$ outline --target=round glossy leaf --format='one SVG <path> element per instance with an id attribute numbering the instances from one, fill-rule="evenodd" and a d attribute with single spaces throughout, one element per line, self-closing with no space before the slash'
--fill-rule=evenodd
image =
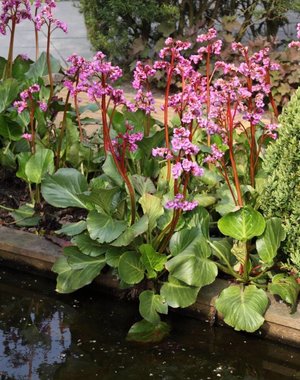
<path id="1" fill-rule="evenodd" d="M 81 252 L 87 255 L 92 257 L 96 257 L 105 254 L 107 248 L 96 241 L 90 238 L 89 234 L 84 233 L 76 236 L 70 241 L 73 243 L 78 247 Z"/>
<path id="2" fill-rule="evenodd" d="M 110 216 L 106 214 L 100 213 L 93 211 L 88 214 L 87 221 L 87 228 L 92 239 L 96 240 L 100 243 L 107 243 L 111 242 L 119 237 L 126 228 L 128 224 L 124 221 L 115 220 Z"/>
<path id="3" fill-rule="evenodd" d="M 285 239 L 286 235 L 281 223 L 281 219 L 275 217 L 270 219 L 266 223 L 266 228 L 262 236 L 259 237 L 256 241 L 256 248 L 259 256 L 262 261 L 267 264 L 271 265 L 273 264 L 273 260 L 276 256 L 281 243 Z"/>
<path id="4" fill-rule="evenodd" d="M 211 253 L 210 247 L 204 238 L 200 239 L 195 246 L 193 246 L 193 250 L 185 251 L 185 253 L 181 253 L 176 256 L 166 263 L 166 268 L 172 276 L 185 283 L 192 286 L 201 287 L 212 283 L 215 279 L 218 273 L 217 265 L 207 257 L 209 257 Z"/>
<path id="5" fill-rule="evenodd" d="M 219 230 L 226 236 L 229 236 L 237 240 L 246 241 L 251 239 L 256 236 L 260 236 L 264 232 L 266 223 L 263 217 L 259 212 L 248 206 L 245 206 L 237 211 L 228 213 L 219 220 L 218 223 Z"/>
<path id="6" fill-rule="evenodd" d="M 159 342 L 169 334 L 170 330 L 170 326 L 164 322 L 160 322 L 156 324 L 153 324 L 145 320 L 141 320 L 133 325 L 130 329 L 127 336 L 127 340 L 136 342 L 145 343 L 152 343 Z"/>
<path id="7" fill-rule="evenodd" d="M 248 286 L 238 285 L 232 285 L 222 291 L 216 302 L 216 307 L 218 311 L 224 315 L 224 321 L 238 331 L 243 330 L 249 332 L 253 332 L 260 328 L 264 321 L 264 314 L 268 305 L 268 298 L 264 290 L 260 289 L 253 285 Z"/>
<path id="8" fill-rule="evenodd" d="M 53 266 L 52 270 L 58 274 L 57 281 L 57 286 L 56 290 L 60 293 L 70 293 L 92 282 L 94 278 L 100 274 L 101 270 L 105 265 L 105 260 L 104 256 L 93 258 L 84 254 L 79 251 L 77 247 L 69 247 L 64 250 L 65 256 L 60 257 Z"/>
<path id="9" fill-rule="evenodd" d="M 52 150 L 48 149 L 38 149 L 35 154 L 30 157 L 25 166 L 25 173 L 29 182 L 37 184 L 40 184 L 42 180 L 46 173 L 52 174 L 54 171 L 54 155 Z"/>
<path id="10" fill-rule="evenodd" d="M 168 282 L 165 282 L 161 289 L 160 293 L 166 301 L 168 305 L 174 308 L 178 308 L 179 307 L 184 308 L 189 306 L 195 303 L 200 289 L 201 288 L 197 287 L 189 286 L 173 277 L 169 276 Z"/>
<path id="11" fill-rule="evenodd" d="M 119 261 L 119 267 L 118 265 L 119 274 L 120 278 L 125 282 L 128 284 L 136 284 L 142 281 L 144 277 L 144 267 L 141 261 L 141 255 L 137 252 L 125 252 L 121 257 Z"/>
<path id="12" fill-rule="evenodd" d="M 15 99 L 17 98 L 19 90 L 19 86 L 18 82 L 14 79 L 7 79 L 1 82 L 0 83 L 0 113 L 1 113 L 6 110 L 6 108 L 10 106 Z"/>
<path id="13" fill-rule="evenodd" d="M 168 304 L 166 303 L 161 295 L 155 294 L 153 291 L 147 290 L 141 293 L 139 297 L 140 304 L 139 305 L 139 311 L 142 317 L 149 322 L 156 324 L 160 322 L 160 317 L 158 313 L 167 314 L 168 312 Z"/>
<path id="14" fill-rule="evenodd" d="M 88 187 L 87 182 L 85 178 L 81 173 L 74 169 L 70 168 L 62 168 L 57 171 L 54 175 L 50 176 L 46 176 L 42 183 L 42 194 L 44 198 L 47 202 L 53 206 L 62 208 L 71 207 L 87 208 L 85 203 L 79 199 L 77 195 L 86 191 Z"/>

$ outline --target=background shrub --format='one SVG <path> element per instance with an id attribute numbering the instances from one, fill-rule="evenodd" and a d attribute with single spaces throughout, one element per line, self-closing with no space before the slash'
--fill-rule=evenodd
<path id="1" fill-rule="evenodd" d="M 264 163 L 264 168 L 268 176 L 265 189 L 261 199 L 261 206 L 266 217 L 277 216 L 282 218 L 287 237 L 284 243 L 283 251 L 287 259 L 288 259 L 300 269 L 300 165 L 300 87 L 293 96 L 280 117 L 280 124 L 279 137 L 275 143 L 270 145 L 266 153 L 266 157 Z"/>

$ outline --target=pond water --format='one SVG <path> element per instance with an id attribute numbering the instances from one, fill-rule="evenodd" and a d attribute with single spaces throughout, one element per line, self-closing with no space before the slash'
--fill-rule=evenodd
<path id="1" fill-rule="evenodd" d="M 207 324 L 173 314 L 169 319 L 173 328 L 170 337 L 161 343 L 153 345 L 141 345 L 126 342 L 125 337 L 130 326 L 139 319 L 137 305 L 97 293 L 84 291 L 71 295 L 55 295 L 53 282 L 2 268 L 0 272 L 0 380 L 7 380 L 88 380 L 92 379 L 111 380 L 119 379 L 126 380 L 155 379 L 174 380 L 226 379 L 230 380 L 243 379 L 247 380 L 262 379 L 271 380 L 300 379 L 300 350 L 273 343 L 245 334 L 237 333 L 227 328 L 211 327 Z"/>

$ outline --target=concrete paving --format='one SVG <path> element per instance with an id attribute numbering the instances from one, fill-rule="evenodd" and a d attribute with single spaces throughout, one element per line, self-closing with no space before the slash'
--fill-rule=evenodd
<path id="1" fill-rule="evenodd" d="M 57 7 L 54 12 L 54 16 L 60 20 L 67 23 L 68 27 L 68 33 L 66 34 L 60 30 L 55 30 L 52 35 L 51 44 L 51 54 L 60 60 L 65 61 L 67 57 L 74 53 L 84 56 L 86 58 L 90 58 L 93 54 L 90 43 L 87 38 L 87 33 L 83 16 L 79 10 L 79 1 L 61 1 L 57 3 Z M 17 25 L 14 50 L 14 56 L 21 54 L 27 54 L 30 58 L 35 59 L 35 41 L 33 23 L 27 20 L 25 20 Z M 9 42 L 9 35 L 4 36 L 0 33 L 0 56 L 7 57 Z M 42 29 L 39 35 L 40 43 L 40 51 L 46 51 L 46 36 L 45 29 Z"/>

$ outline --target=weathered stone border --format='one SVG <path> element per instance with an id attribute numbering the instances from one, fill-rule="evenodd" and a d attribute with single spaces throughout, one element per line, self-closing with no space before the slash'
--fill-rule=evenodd
<path id="1" fill-rule="evenodd" d="M 15 266 L 18 264 L 25 266 L 30 270 L 37 270 L 42 271 L 48 275 L 54 262 L 61 255 L 62 251 L 61 247 L 42 237 L 18 230 L 14 230 L 6 227 L 0 227 L 0 259 Z M 300 348 L 300 314 L 299 310 L 295 313 L 291 315 L 289 312 L 289 307 L 283 303 L 276 301 L 270 294 L 270 305 L 265 315 L 265 322 L 261 330 L 262 334 L 268 338 Z M 227 286 L 225 280 L 217 280 L 214 284 L 206 287 L 201 291 L 196 303 L 193 306 L 186 309 L 186 313 L 200 319 L 209 319 L 215 313 L 214 300 L 222 289 Z M 112 291 L 116 291 L 118 287 L 118 281 L 110 276 L 101 275 L 96 282 L 102 287 L 108 288 Z M 218 320 L 222 325 L 222 315 L 217 315 Z"/>

